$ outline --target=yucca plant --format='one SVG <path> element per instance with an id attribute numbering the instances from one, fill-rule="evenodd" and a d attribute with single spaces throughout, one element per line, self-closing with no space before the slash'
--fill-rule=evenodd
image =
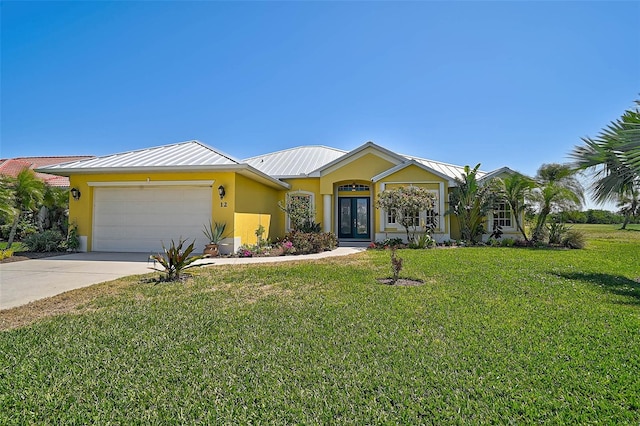
<path id="1" fill-rule="evenodd" d="M 218 222 L 212 223 L 210 220 L 207 228 L 206 224 L 203 228 L 203 232 L 211 244 L 219 244 L 225 237 L 226 222 Z"/>
<path id="2" fill-rule="evenodd" d="M 172 239 L 169 249 L 165 247 L 164 243 L 162 243 L 164 254 L 151 255 L 150 259 L 154 260 L 154 267 L 148 268 L 161 272 L 166 273 L 166 281 L 172 281 L 179 280 L 181 273 L 185 270 L 199 265 L 193 265 L 193 262 L 203 258 L 203 255 L 190 256 L 194 249 L 195 240 L 183 250 L 183 245 L 187 241 L 180 239 L 177 245 Z M 159 269 L 155 267 L 155 262 L 157 262 L 165 269 Z"/>

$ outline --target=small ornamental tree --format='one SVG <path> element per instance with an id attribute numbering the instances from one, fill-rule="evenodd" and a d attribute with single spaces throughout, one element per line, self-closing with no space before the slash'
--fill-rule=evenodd
<path id="1" fill-rule="evenodd" d="M 313 226 L 315 213 L 311 204 L 311 197 L 303 193 L 299 194 L 288 194 L 285 201 L 279 201 L 278 205 L 281 210 L 288 214 L 291 229 L 302 231 Z"/>
<path id="2" fill-rule="evenodd" d="M 424 188 L 413 186 L 406 186 L 395 189 L 386 190 L 378 194 L 376 207 L 392 213 L 395 217 L 396 222 L 405 228 L 408 242 L 412 241 L 420 224 L 415 222 L 421 211 L 429 210 L 434 208 L 435 200 L 435 196 L 430 192 Z"/>

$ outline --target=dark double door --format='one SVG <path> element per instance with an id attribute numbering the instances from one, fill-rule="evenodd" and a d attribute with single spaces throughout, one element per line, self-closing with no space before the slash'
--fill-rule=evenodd
<path id="1" fill-rule="evenodd" d="M 338 237 L 346 239 L 370 239 L 370 197 L 338 197 L 339 213 L 339 228 Z"/>

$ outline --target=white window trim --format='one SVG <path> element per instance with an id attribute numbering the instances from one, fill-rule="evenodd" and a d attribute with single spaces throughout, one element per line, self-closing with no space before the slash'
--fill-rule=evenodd
<path id="1" fill-rule="evenodd" d="M 312 220 L 313 218 L 314 222 L 316 218 L 315 215 L 316 210 L 315 205 L 315 193 L 309 191 L 298 190 L 292 191 L 286 193 L 287 202 L 290 197 L 295 196 L 309 196 L 310 200 L 309 206 L 310 210 L 313 214 Z M 292 230 L 290 222 L 290 218 L 288 213 L 285 213 L 286 218 L 285 219 L 286 232 L 290 232 Z"/>
<path id="2" fill-rule="evenodd" d="M 440 233 L 445 232 L 445 227 L 443 214 L 444 208 L 444 184 L 441 182 L 386 182 L 381 184 L 381 191 L 386 190 L 386 184 L 396 184 L 409 185 L 411 186 L 421 184 L 432 184 L 436 183 L 439 184 L 439 190 L 424 188 L 429 192 L 436 196 L 436 204 L 433 209 L 436 210 L 438 221 L 437 226 L 433 232 Z M 395 229 L 399 231 L 404 231 L 405 229 L 401 224 L 388 222 L 388 215 L 386 209 L 381 209 L 381 221 L 380 231 L 383 232 L 387 229 Z M 420 223 L 426 223 L 427 216 L 426 213 L 426 209 L 420 212 L 419 217 Z"/>
<path id="3" fill-rule="evenodd" d="M 509 206 L 509 210 L 511 214 L 511 227 L 504 226 L 501 228 L 503 232 L 516 232 L 517 228 L 515 221 L 515 215 L 513 211 L 507 203 L 503 201 L 503 204 Z M 494 231 L 494 211 L 491 211 L 488 218 L 488 224 L 487 228 L 490 234 Z"/>

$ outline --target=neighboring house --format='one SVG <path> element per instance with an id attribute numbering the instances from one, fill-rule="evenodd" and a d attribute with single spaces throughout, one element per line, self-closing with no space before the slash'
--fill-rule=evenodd
<path id="1" fill-rule="evenodd" d="M 21 157 L 9 159 L 0 159 L 0 175 L 7 176 L 16 177 L 20 172 L 26 168 L 31 169 L 35 169 L 61 163 L 69 162 L 93 158 L 93 156 L 57 156 L 55 157 Z M 69 187 L 69 178 L 65 176 L 54 175 L 36 172 L 36 176 L 46 184 L 53 187 Z"/>
<path id="2" fill-rule="evenodd" d="M 454 178 L 462 174 L 462 167 L 395 153 L 369 141 L 350 152 L 322 146 L 304 146 L 239 160 L 196 141 L 179 143 L 38 168 L 40 172 L 70 177 L 70 184 L 79 196 L 70 203 L 70 222 L 77 224 L 83 250 L 95 251 L 155 252 L 160 248 L 160 240 L 165 243 L 182 238 L 196 241 L 197 246 L 204 247 L 206 241 L 201 229 L 210 221 L 225 222 L 230 233 L 221 252 L 235 251 L 241 244 L 256 243 L 255 230 L 261 225 L 272 240 L 285 234 L 288 229 L 288 219 L 277 205 L 288 197 L 306 197 L 324 231 L 334 232 L 342 243 L 368 242 L 391 237 L 405 237 L 404 229 L 395 222 L 393 213 L 375 209 L 376 195 L 381 191 L 405 185 L 421 186 L 435 194 L 436 204 L 433 211 L 423 212 L 415 221 L 438 217 L 434 236 L 439 242 L 460 237 L 456 218 L 444 214 L 447 208 L 450 189 L 455 186 Z M 494 213 L 505 234 L 516 236 L 515 224 L 508 209 L 503 209 Z M 512 172 L 506 167 L 487 174 L 482 172 L 481 178 Z M 489 233 L 495 220 L 491 216 L 488 220 Z"/>

